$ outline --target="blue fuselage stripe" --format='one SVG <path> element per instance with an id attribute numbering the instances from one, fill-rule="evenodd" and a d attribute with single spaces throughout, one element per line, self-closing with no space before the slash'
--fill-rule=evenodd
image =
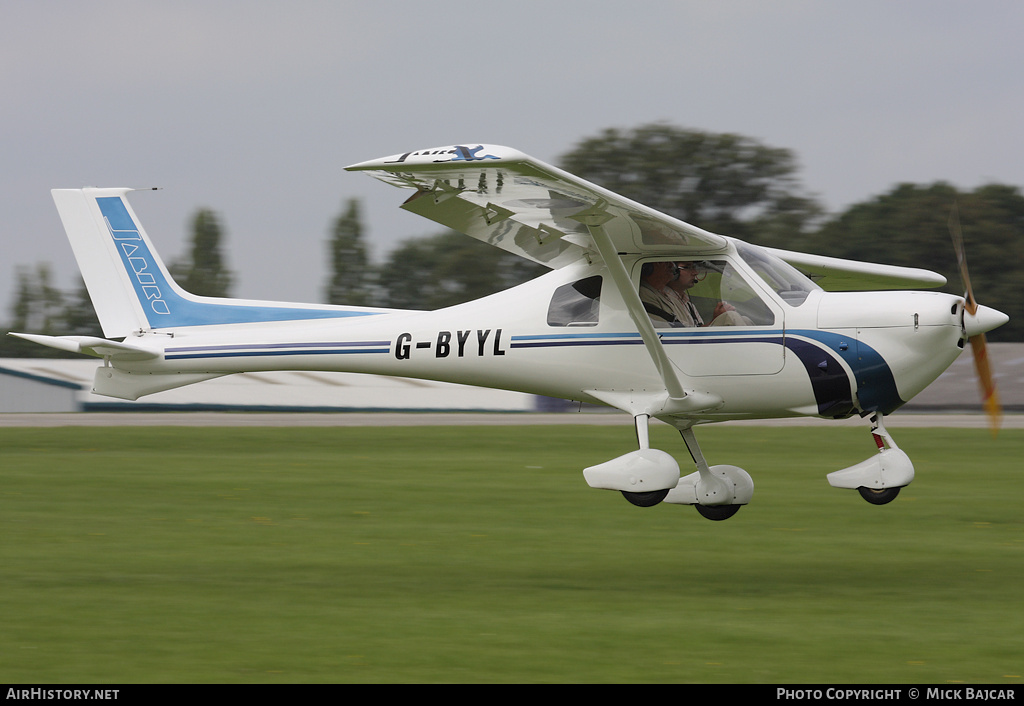
<path id="1" fill-rule="evenodd" d="M 207 346 L 185 347 L 176 348 L 172 347 L 165 349 L 167 353 L 214 351 L 226 351 L 260 349 L 265 350 L 307 348 L 386 346 L 390 347 L 391 341 L 368 341 L 366 342 L 337 342 L 262 344 L 213 345 Z"/>
<path id="2" fill-rule="evenodd" d="M 349 349 L 324 349 L 291 351 L 273 350 L 257 350 L 224 352 L 184 353 L 165 355 L 165 360 L 227 358 L 234 357 L 265 357 L 288 356 L 335 355 L 374 353 L 389 353 L 391 348 L 370 348 L 357 350 Z"/>

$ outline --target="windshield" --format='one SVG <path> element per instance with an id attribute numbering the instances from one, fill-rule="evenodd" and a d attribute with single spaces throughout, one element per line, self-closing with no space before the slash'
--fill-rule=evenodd
<path id="1" fill-rule="evenodd" d="M 810 293 L 821 288 L 795 268 L 779 258 L 759 247 L 738 241 L 734 241 L 739 255 L 764 282 L 774 290 L 785 303 L 795 307 L 801 305 Z"/>

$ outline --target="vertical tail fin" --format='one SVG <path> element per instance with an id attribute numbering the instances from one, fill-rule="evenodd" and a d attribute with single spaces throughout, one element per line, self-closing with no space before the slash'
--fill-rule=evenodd
<path id="1" fill-rule="evenodd" d="M 133 331 L 152 328 L 142 303 L 148 295 L 162 302 L 162 289 L 157 281 L 169 279 L 162 265 L 154 261 L 148 241 L 141 230 L 134 225 L 136 221 L 123 197 L 130 189 L 90 189 L 56 189 L 51 192 L 105 336 L 115 338 L 127 336 Z M 142 290 L 142 299 L 136 292 L 136 288 L 148 287 L 156 289 Z M 129 276 L 129 270 L 135 277 L 134 282 Z M 105 204 L 106 214 L 100 207 Z"/>

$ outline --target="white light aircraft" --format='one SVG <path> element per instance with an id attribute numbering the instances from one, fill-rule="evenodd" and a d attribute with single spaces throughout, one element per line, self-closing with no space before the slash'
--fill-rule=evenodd
<path id="1" fill-rule="evenodd" d="M 401 207 L 552 269 L 537 279 L 481 299 L 431 312 L 198 297 L 182 290 L 172 279 L 126 199 L 129 188 L 53 190 L 53 196 L 106 337 L 17 335 L 44 345 L 103 358 L 94 380 L 94 393 L 128 400 L 233 373 L 278 370 L 349 371 L 445 381 L 519 391 L 615 407 L 633 417 L 639 449 L 582 471 L 589 486 L 619 491 L 636 506 L 665 502 L 694 506 L 708 519 L 725 520 L 753 498 L 752 477 L 734 465 L 708 465 L 693 431 L 699 424 L 727 420 L 793 417 L 867 418 L 878 450 L 868 460 L 827 475 L 830 485 L 858 490 L 870 503 L 886 504 L 914 478 L 914 466 L 885 428 L 882 420 L 932 383 L 972 342 L 989 412 L 998 421 L 999 407 L 985 357 L 984 333 L 1009 321 L 1005 314 L 975 303 L 959 244 L 966 296 L 909 290 L 942 286 L 946 279 L 926 270 L 864 263 L 759 247 L 689 225 L 509 148 L 469 144 L 409 152 L 349 166 L 412 193 Z M 672 455 L 650 447 L 648 424 L 652 416 L 679 430 L 697 470 L 683 477 Z M 668 282 L 688 284 L 672 295 Z"/>

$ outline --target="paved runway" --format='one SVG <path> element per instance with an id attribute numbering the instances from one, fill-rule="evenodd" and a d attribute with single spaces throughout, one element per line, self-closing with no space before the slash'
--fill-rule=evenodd
<path id="1" fill-rule="evenodd" d="M 28 414 L 0 414 L 0 427 L 123 426 L 218 426 L 225 427 L 280 426 L 335 427 L 368 426 L 576 425 L 591 425 L 632 426 L 632 420 L 623 413 L 591 412 L 547 414 L 537 413 L 371 413 L 315 413 L 159 412 L 125 412 L 50 413 Z M 897 414 L 885 419 L 886 427 L 987 428 L 989 422 L 985 416 L 976 414 Z M 812 418 L 769 420 L 732 421 L 721 424 L 737 426 L 815 426 L 826 425 L 869 426 L 867 421 L 856 417 L 848 420 L 827 420 Z M 1024 429 L 1024 415 L 1008 415 L 1003 418 L 1002 429 Z"/>

